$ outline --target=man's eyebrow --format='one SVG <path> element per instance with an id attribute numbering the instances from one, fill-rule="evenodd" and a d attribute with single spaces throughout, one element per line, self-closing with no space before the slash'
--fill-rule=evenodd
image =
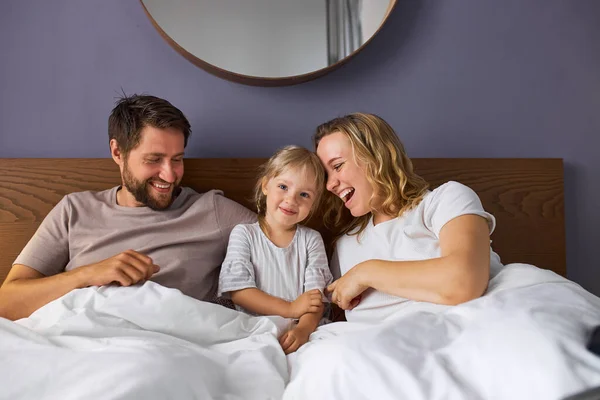
<path id="1" fill-rule="evenodd" d="M 154 152 L 152 153 L 146 153 L 145 152 L 144 157 L 154 156 L 155 157 L 165 157 L 168 155 L 164 153 L 160 153 Z M 182 152 L 171 156 L 174 157 L 179 157 L 184 156 L 184 152 Z"/>

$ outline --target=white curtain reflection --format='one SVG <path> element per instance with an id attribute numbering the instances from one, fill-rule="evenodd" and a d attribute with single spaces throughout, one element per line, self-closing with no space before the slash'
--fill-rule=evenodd
<path id="1" fill-rule="evenodd" d="M 360 12 L 362 5 L 362 0 L 326 0 L 327 6 L 328 64 L 331 65 L 346 57 L 357 49 L 362 45 L 362 30 L 361 25 Z"/>

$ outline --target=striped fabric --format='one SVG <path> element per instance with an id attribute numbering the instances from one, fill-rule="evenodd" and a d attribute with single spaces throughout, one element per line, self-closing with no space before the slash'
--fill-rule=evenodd
<path id="1" fill-rule="evenodd" d="M 227 253 L 220 272 L 218 295 L 228 298 L 228 292 L 249 288 L 257 288 L 270 295 L 279 297 L 288 301 L 293 301 L 305 291 L 316 289 L 323 291 L 326 286 L 331 283 L 333 279 L 328 264 L 326 253 L 321 235 L 315 230 L 299 225 L 291 242 L 287 247 L 283 248 L 278 247 L 269 240 L 256 222 L 252 224 L 242 224 L 235 226 L 230 235 Z M 239 311 L 248 311 L 236 306 Z"/>

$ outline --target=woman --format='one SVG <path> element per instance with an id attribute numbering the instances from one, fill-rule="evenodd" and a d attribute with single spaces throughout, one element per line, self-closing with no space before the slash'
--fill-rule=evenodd
<path id="1" fill-rule="evenodd" d="M 371 114 L 355 113 L 318 126 L 314 141 L 316 151 L 327 172 L 327 189 L 330 193 L 326 202 L 325 221 L 337 236 L 335 256 L 332 265 L 335 274 L 342 276 L 328 287 L 333 301 L 346 311 L 348 321 L 379 321 L 393 314 L 408 300 L 450 305 L 466 302 L 481 296 L 485 290 L 490 277 L 490 268 L 494 272 L 502 267 L 499 258 L 490 248 L 490 235 L 495 225 L 494 216 L 484 211 L 478 196 L 471 189 L 457 182 L 448 182 L 430 192 L 425 181 L 414 173 L 412 164 L 395 132 L 383 119 Z"/>
<path id="2" fill-rule="evenodd" d="M 325 219 L 338 236 L 331 271 L 338 279 L 329 286 L 333 301 L 345 310 L 348 322 L 325 325 L 312 334 L 309 342 L 290 357 L 291 377 L 283 398 L 292 399 L 557 399 L 600 384 L 600 359 L 585 349 L 584 343 L 588 332 L 600 322 L 600 299 L 554 273 L 523 264 L 502 265 L 490 248 L 489 236 L 494 227 L 494 218 L 483 210 L 480 200 L 470 188 L 456 182 L 448 182 L 430 191 L 423 179 L 415 174 L 402 146 L 392 128 L 379 117 L 367 114 L 352 114 L 318 126 L 315 138 L 316 151 L 328 174 L 326 186 L 331 195 L 327 200 Z M 490 275 L 494 275 L 489 291 L 480 299 L 487 287 Z"/>

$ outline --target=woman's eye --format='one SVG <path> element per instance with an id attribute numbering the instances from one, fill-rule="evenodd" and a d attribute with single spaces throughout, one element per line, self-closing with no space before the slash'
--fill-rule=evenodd
<path id="1" fill-rule="evenodd" d="M 283 190 L 287 190 L 287 186 L 283 184 L 279 184 L 278 187 Z"/>
<path id="2" fill-rule="evenodd" d="M 337 164 L 332 168 L 336 171 L 340 171 L 339 170 L 343 164 L 344 163 L 339 163 L 341 164 Z"/>

